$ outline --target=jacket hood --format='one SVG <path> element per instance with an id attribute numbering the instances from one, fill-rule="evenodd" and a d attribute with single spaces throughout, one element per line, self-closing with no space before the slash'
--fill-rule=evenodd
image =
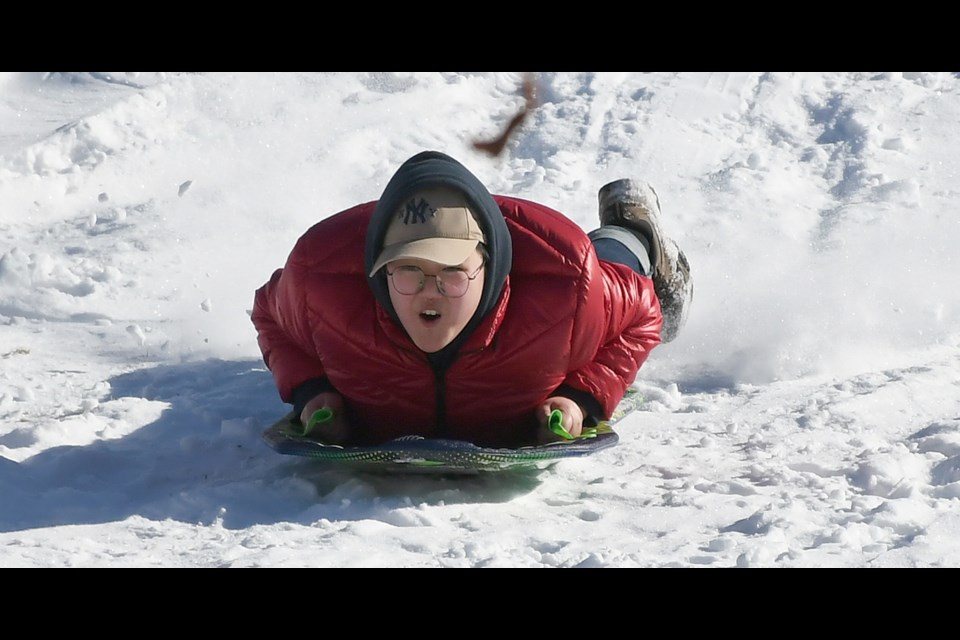
<path id="1" fill-rule="evenodd" d="M 365 271 L 371 271 L 381 250 L 392 215 L 414 192 L 433 187 L 455 188 L 464 194 L 485 236 L 485 245 L 490 257 L 486 265 L 484 289 L 477 312 L 451 346 L 458 345 L 496 304 L 512 265 L 512 246 L 509 231 L 502 213 L 493 197 L 479 179 L 462 164 L 446 154 L 436 151 L 424 151 L 413 156 L 400 166 L 388 183 L 374 209 L 367 231 L 365 245 Z M 381 269 L 367 280 L 375 297 L 393 319 L 399 322 L 391 301 L 384 269 Z"/>

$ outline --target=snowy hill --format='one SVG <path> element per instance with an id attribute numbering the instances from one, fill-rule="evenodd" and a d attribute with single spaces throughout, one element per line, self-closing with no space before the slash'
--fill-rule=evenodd
<path id="1" fill-rule="evenodd" d="M 518 73 L 2 73 L 0 77 L 0 566 L 453 566 L 626 566 L 960 566 L 960 266 L 955 255 L 960 233 L 960 75 L 948 73 L 538 73 L 541 102 L 498 159 L 476 153 L 471 141 L 496 135 L 522 102 Z M 492 191 L 542 201 L 589 230 L 596 226 L 598 187 L 621 176 L 649 180 L 660 194 L 666 231 L 681 244 L 691 263 L 697 290 L 689 322 L 678 340 L 655 350 L 637 379 L 647 404 L 622 424 L 620 445 L 589 458 L 563 461 L 539 475 L 466 479 L 351 477 L 271 452 L 259 433 L 285 410 L 259 354 L 249 314 L 254 294 L 311 224 L 353 204 L 377 199 L 398 164 L 422 149 L 440 149 L 467 164 Z"/>

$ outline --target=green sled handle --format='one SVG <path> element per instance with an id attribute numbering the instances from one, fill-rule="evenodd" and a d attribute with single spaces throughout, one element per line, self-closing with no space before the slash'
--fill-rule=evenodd
<path id="1" fill-rule="evenodd" d="M 548 424 L 550 431 L 568 441 L 596 437 L 597 431 L 596 427 L 583 428 L 580 436 L 574 436 L 563 427 L 563 414 L 561 410 L 557 409 L 552 411 L 549 417 Z"/>
<path id="2" fill-rule="evenodd" d="M 301 426 L 301 430 L 296 434 L 302 436 L 306 436 L 312 432 L 316 426 L 330 422 L 333 418 L 334 414 L 332 410 L 326 407 L 323 407 L 312 414 L 307 424 L 305 425 L 295 425 L 294 429 L 297 430 L 297 426 Z"/>

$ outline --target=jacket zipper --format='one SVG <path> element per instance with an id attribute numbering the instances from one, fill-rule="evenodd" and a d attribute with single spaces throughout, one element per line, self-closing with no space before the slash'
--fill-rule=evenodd
<path id="1" fill-rule="evenodd" d="M 445 378 L 446 368 L 432 367 L 435 375 L 436 401 L 435 409 L 436 415 L 437 437 L 443 437 L 447 436 L 445 390 Z"/>

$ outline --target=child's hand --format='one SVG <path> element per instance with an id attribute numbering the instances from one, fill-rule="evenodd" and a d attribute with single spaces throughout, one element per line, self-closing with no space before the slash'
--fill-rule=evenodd
<path id="1" fill-rule="evenodd" d="M 556 396 L 547 399 L 538 410 L 537 417 L 539 427 L 537 431 L 537 441 L 542 444 L 566 439 L 552 431 L 549 426 L 550 416 L 555 409 L 562 412 L 562 426 L 571 436 L 576 437 L 580 436 L 582 432 L 584 415 L 579 405 L 571 399 L 560 396 Z"/>
<path id="2" fill-rule="evenodd" d="M 343 444 L 348 440 L 350 433 L 350 428 L 346 419 L 342 396 L 335 392 L 324 392 L 317 395 L 306 404 L 300 415 L 301 424 L 308 430 L 305 434 L 314 439 L 330 444 Z M 321 410 L 330 414 L 329 418 L 317 423 L 313 427 L 309 428 L 310 421 L 314 414 Z"/>

